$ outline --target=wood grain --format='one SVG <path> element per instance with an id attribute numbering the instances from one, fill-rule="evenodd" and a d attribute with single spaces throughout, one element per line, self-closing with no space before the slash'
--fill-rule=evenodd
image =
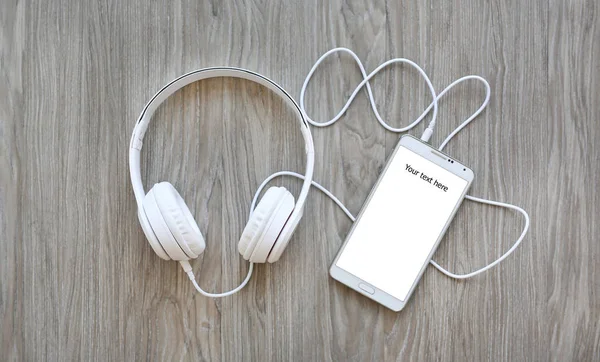
<path id="1" fill-rule="evenodd" d="M 565 2 L 556 0 L 467 2 L 298 1 L 286 3 L 261 1 L 81 2 L 52 1 L 5 1 L 0 4 L 0 352 L 1 360 L 254 360 L 258 361 L 463 360 L 597 360 L 600 354 L 600 250 L 598 220 L 600 200 L 600 9 L 594 0 Z M 213 65 L 241 66 L 272 77 L 297 97 L 306 73 L 321 54 L 336 45 L 354 49 L 370 70 L 389 58 L 403 56 L 422 64 L 439 90 L 461 75 L 478 74 L 489 80 L 493 93 L 489 108 L 446 149 L 477 171 L 471 194 L 516 203 L 530 212 L 532 223 L 529 235 L 514 255 L 485 275 L 458 283 L 429 268 L 407 307 L 397 315 L 332 280 L 326 272 L 351 225 L 349 219 L 323 194 L 311 192 L 303 221 L 280 263 L 258 266 L 248 287 L 233 297 L 214 300 L 197 295 L 177 264 L 160 260 L 147 245 L 136 218 L 136 207 L 128 179 L 127 148 L 133 124 L 144 103 L 162 84 L 187 71 Z M 189 85 L 160 107 L 149 130 L 142 157 L 142 170 L 146 186 L 169 179 L 185 197 L 207 239 L 207 251 L 192 263 L 202 286 L 212 292 L 234 287 L 245 275 L 248 265 L 238 256 L 236 243 L 248 216 L 252 195 L 264 178 L 276 170 L 303 170 L 302 140 L 289 110 L 264 89 L 246 82 L 220 79 Z M 399 137 L 379 127 L 364 95 L 360 95 L 338 125 L 313 131 L 317 155 L 315 179 L 330 189 L 357 213 Z M 490 262 L 508 248 L 521 229 L 523 220 L 511 212 L 465 203 L 434 258 L 452 270 L 467 272 Z M 425 86 L 413 71 L 399 65 L 385 71 L 372 82 L 381 115 L 393 125 L 407 125 L 429 103 Z M 307 108 L 315 120 L 332 118 L 361 77 L 349 58 L 327 60 L 308 89 Z M 438 126 L 432 142 L 437 144 L 479 105 L 484 93 L 478 84 L 464 84 L 441 102 Z M 299 181 L 283 178 L 276 182 L 297 193 Z"/>

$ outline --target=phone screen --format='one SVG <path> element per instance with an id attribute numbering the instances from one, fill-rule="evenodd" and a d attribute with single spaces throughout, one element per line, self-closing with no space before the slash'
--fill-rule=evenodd
<path id="1" fill-rule="evenodd" d="M 457 204 L 458 204 L 470 182 L 400 145 L 383 176 L 366 204 L 360 217 L 353 227 L 342 252 L 337 261 L 336 266 L 394 297 L 402 301 L 406 300 L 407 296 L 436 243 Z"/>

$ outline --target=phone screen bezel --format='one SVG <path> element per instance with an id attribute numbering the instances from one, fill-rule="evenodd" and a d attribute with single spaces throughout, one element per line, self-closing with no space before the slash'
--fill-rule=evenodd
<path id="1" fill-rule="evenodd" d="M 382 173 L 366 200 L 358 216 L 336 256 L 330 269 L 330 273 L 331 277 L 392 310 L 397 311 L 401 311 L 411 296 L 427 266 L 462 202 L 474 178 L 474 174 L 472 170 L 448 155 L 433 148 L 429 145 L 414 137 L 409 135 L 403 135 L 390 156 Z M 404 147 L 467 181 L 467 185 L 463 191 L 455 206 L 449 216 L 443 228 L 413 283 L 405 299 L 401 300 L 374 286 L 362 280 L 358 277 L 337 266 L 337 262 L 343 252 L 353 232 L 355 227 L 360 221 L 361 217 L 378 187 L 381 181 L 385 176 L 389 166 L 396 155 L 400 147 Z M 375 291 L 372 294 L 360 287 L 361 284 L 371 288 Z"/>

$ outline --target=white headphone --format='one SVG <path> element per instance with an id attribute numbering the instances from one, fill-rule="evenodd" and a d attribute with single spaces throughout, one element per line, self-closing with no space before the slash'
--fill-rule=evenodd
<path id="1" fill-rule="evenodd" d="M 238 249 L 243 258 L 253 263 L 275 262 L 280 258 L 302 216 L 305 201 L 311 184 L 314 165 L 314 147 L 312 137 L 304 114 L 291 96 L 280 86 L 271 80 L 257 73 L 243 69 L 228 67 L 216 67 L 197 70 L 181 76 L 170 82 L 155 94 L 143 109 L 134 128 L 130 144 L 129 157 L 131 180 L 138 207 L 138 218 L 151 247 L 161 259 L 180 261 L 191 280 L 193 275 L 188 260 L 198 257 L 205 249 L 204 238 L 188 207 L 173 185 L 167 182 L 156 183 L 146 195 L 142 182 L 140 167 L 140 155 L 144 136 L 152 116 L 159 105 L 175 92 L 191 83 L 208 78 L 227 77 L 246 79 L 266 87 L 284 100 L 294 111 L 298 119 L 304 140 L 307 160 L 304 182 L 296 203 L 292 194 L 283 187 L 272 187 L 267 190 L 257 207 L 251 214 L 248 222 L 243 231 L 238 245 Z M 238 290 L 250 279 L 251 267 L 248 276 Z"/>

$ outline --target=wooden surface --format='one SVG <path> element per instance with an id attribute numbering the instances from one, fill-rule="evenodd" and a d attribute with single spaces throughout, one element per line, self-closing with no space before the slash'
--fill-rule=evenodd
<path id="1" fill-rule="evenodd" d="M 600 155 L 600 8 L 596 1 L 558 0 L 465 2 L 423 1 L 298 1 L 285 5 L 275 1 L 228 2 L 56 1 L 2 1 L 0 11 L 0 360 L 221 360 L 225 361 L 472 360 L 598 360 L 600 353 Z M 128 176 L 127 150 L 130 133 L 144 102 L 167 81 L 189 70 L 216 65 L 242 66 L 272 77 L 297 97 L 306 72 L 322 53 L 336 45 L 354 49 L 370 70 L 391 57 L 402 56 L 415 60 L 429 73 L 438 91 L 461 75 L 478 74 L 488 79 L 493 90 L 490 107 L 445 150 L 474 168 L 477 177 L 470 194 L 520 204 L 532 215 L 531 231 L 520 248 L 500 266 L 473 280 L 456 282 L 429 267 L 406 309 L 397 315 L 330 279 L 327 270 L 350 227 L 350 222 L 330 200 L 315 191 L 310 193 L 305 215 L 283 258 L 274 265 L 258 265 L 250 283 L 239 295 L 214 301 L 197 294 L 176 263 L 161 261 L 148 246 L 136 219 L 136 207 Z M 142 170 L 146 187 L 164 179 L 173 183 L 186 199 L 207 239 L 207 251 L 192 263 L 202 286 L 213 292 L 237 286 L 248 268 L 237 253 L 237 240 L 248 216 L 250 200 L 259 183 L 272 172 L 284 169 L 303 171 L 302 140 L 289 110 L 265 90 L 243 81 L 213 80 L 191 85 L 175 95 L 157 112 L 142 153 Z M 362 93 L 339 124 L 326 129 L 313 129 L 316 151 L 315 179 L 328 187 L 357 213 L 399 136 L 379 127 Z M 494 259 L 510 246 L 522 228 L 522 218 L 511 212 L 465 202 L 434 258 L 458 273 L 470 271 Z M 430 102 L 424 85 L 415 72 L 399 66 L 385 71 L 372 82 L 382 116 L 395 126 L 406 125 Z M 310 86 L 306 107 L 315 119 L 326 120 L 335 114 L 360 78 L 354 63 L 344 57 L 327 61 Z M 432 141 L 437 144 L 481 103 L 483 92 L 479 85 L 466 83 L 441 102 L 437 129 Z M 280 178 L 278 183 L 298 192 L 299 181 Z M 419 135 L 424 125 L 410 133 Z"/>

